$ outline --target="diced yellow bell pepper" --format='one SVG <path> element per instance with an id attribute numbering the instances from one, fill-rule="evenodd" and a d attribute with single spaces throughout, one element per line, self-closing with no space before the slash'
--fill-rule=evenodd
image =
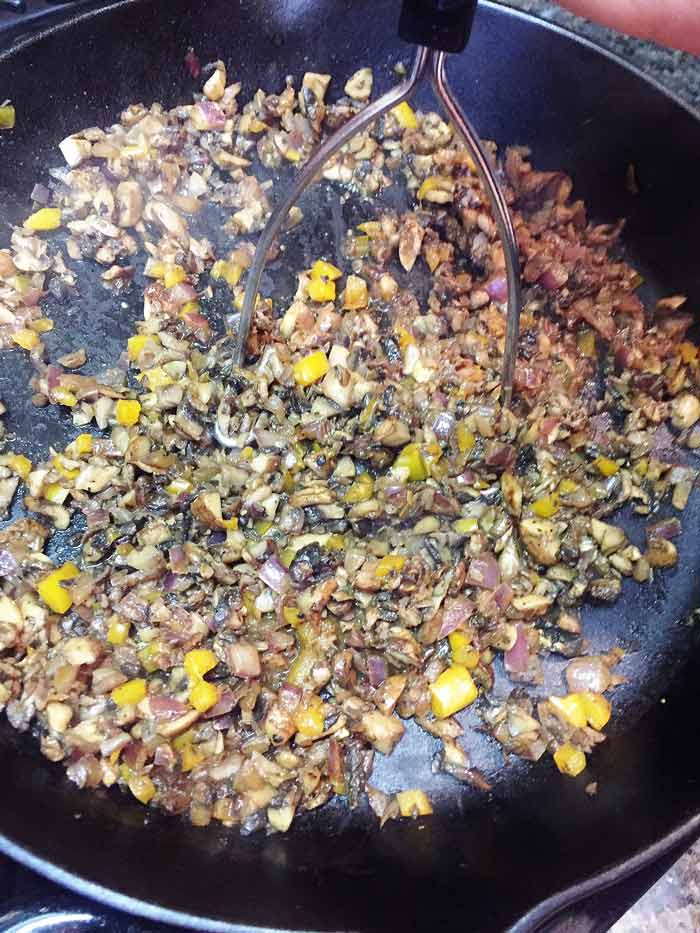
<path id="1" fill-rule="evenodd" d="M 58 229 L 61 225 L 62 216 L 61 211 L 57 208 L 43 207 L 28 217 L 24 222 L 24 227 L 30 230 L 42 232 Z"/>
<path id="2" fill-rule="evenodd" d="M 127 342 L 127 350 L 128 358 L 132 361 L 137 360 L 141 353 L 148 344 L 152 344 L 154 348 L 160 345 L 160 340 L 158 336 L 154 334 L 136 334 L 129 338 Z"/>
<path id="3" fill-rule="evenodd" d="M 161 645 L 159 639 L 155 639 L 137 652 L 140 661 L 145 670 L 150 673 L 154 672 L 159 667 L 156 662 L 156 658 L 160 651 Z"/>
<path id="4" fill-rule="evenodd" d="M 53 330 L 54 324 L 53 319 L 42 317 L 30 322 L 30 328 L 40 334 L 47 333 Z"/>
<path id="5" fill-rule="evenodd" d="M 287 681 L 296 686 L 303 687 L 307 685 L 313 668 L 319 659 L 317 654 L 309 648 L 303 647 L 299 652 L 297 656 L 290 666 L 287 676 Z M 302 626 L 297 631 L 303 630 L 303 623 Z"/>
<path id="6" fill-rule="evenodd" d="M 415 113 L 409 104 L 405 100 L 395 107 L 391 109 L 390 113 L 395 117 L 400 126 L 404 129 L 414 129 L 418 127 L 418 122 Z"/>
<path id="7" fill-rule="evenodd" d="M 449 717 L 469 705 L 477 698 L 478 692 L 468 668 L 458 664 L 453 664 L 430 685 L 432 711 L 435 716 L 441 719 Z"/>
<path id="8" fill-rule="evenodd" d="M 41 579 L 37 585 L 37 589 L 40 597 L 53 612 L 64 615 L 74 603 L 70 592 L 62 587 L 62 583 L 73 579 L 79 575 L 79 568 L 73 562 L 67 562 Z"/>
<path id="9" fill-rule="evenodd" d="M 455 435 L 458 448 L 461 453 L 468 453 L 475 446 L 476 440 L 475 435 L 466 426 L 464 422 L 458 422 L 455 431 Z"/>
<path id="10" fill-rule="evenodd" d="M 215 667 L 218 663 L 218 659 L 215 653 L 209 649 L 192 649 L 185 654 L 184 661 L 184 669 L 192 680 L 198 680 Z"/>
<path id="11" fill-rule="evenodd" d="M 579 487 L 579 484 L 572 480 L 568 479 L 562 479 L 558 487 L 558 493 L 562 495 L 569 495 L 576 491 Z"/>
<path id="12" fill-rule="evenodd" d="M 428 466 L 424 457 L 418 445 L 413 443 L 405 446 L 396 458 L 392 467 L 392 473 L 399 479 L 406 481 L 425 481 L 429 476 Z"/>
<path id="13" fill-rule="evenodd" d="M 154 367 L 141 373 L 138 378 L 141 381 L 145 380 L 150 391 L 153 392 L 170 385 L 174 382 L 173 378 L 169 375 L 165 369 L 161 367 Z"/>
<path id="14" fill-rule="evenodd" d="M 395 331 L 398 338 L 400 349 L 405 350 L 410 345 L 416 342 L 412 334 L 405 329 L 400 327 Z"/>
<path id="15" fill-rule="evenodd" d="M 698 357 L 698 349 L 695 345 L 688 341 L 685 341 L 681 343 L 679 348 L 682 361 L 686 364 L 693 362 Z"/>
<path id="16" fill-rule="evenodd" d="M 115 414 L 117 422 L 122 426 L 133 426 L 138 422 L 141 410 L 141 403 L 137 400 L 131 400 L 121 399 L 117 401 L 115 408 Z"/>
<path id="17" fill-rule="evenodd" d="M 396 798 L 399 808 L 400 815 L 403 817 L 426 816 L 431 815 L 433 810 L 429 799 L 424 791 L 416 789 L 397 792 Z"/>
<path id="18" fill-rule="evenodd" d="M 163 283 L 166 288 L 171 288 L 185 281 L 187 277 L 185 269 L 181 265 L 170 263 L 166 263 L 164 267 L 163 278 Z"/>
<path id="19" fill-rule="evenodd" d="M 367 284 L 365 280 L 355 275 L 349 275 L 346 281 L 343 306 L 344 310 L 357 310 L 367 307 L 369 298 Z"/>
<path id="20" fill-rule="evenodd" d="M 461 518 L 454 522 L 453 527 L 456 532 L 461 535 L 468 535 L 472 534 L 478 530 L 478 520 L 475 518 Z"/>
<path id="21" fill-rule="evenodd" d="M 312 279 L 325 279 L 333 281 L 342 276 L 342 271 L 330 263 L 324 260 L 317 260 L 311 268 L 309 274 Z"/>
<path id="22" fill-rule="evenodd" d="M 162 279 L 165 273 L 165 263 L 161 261 L 148 259 L 143 273 L 148 277 Z"/>
<path id="23" fill-rule="evenodd" d="M 16 114 L 15 107 L 10 104 L 5 104 L 0 107 L 0 130 L 14 128 L 16 119 Z"/>
<path id="24" fill-rule="evenodd" d="M 15 473 L 20 476 L 23 480 L 26 480 L 33 468 L 33 464 L 26 456 L 19 454 L 10 454 L 0 458 L 0 463 L 8 467 Z"/>
<path id="25" fill-rule="evenodd" d="M 345 549 L 346 545 L 346 540 L 343 534 L 331 534 L 326 543 L 326 549 L 332 551 L 339 551 Z"/>
<path id="26" fill-rule="evenodd" d="M 612 711 L 611 705 L 608 699 L 600 694 L 587 691 L 581 694 L 586 717 L 589 725 L 593 728 L 599 731 L 607 724 L 610 719 Z"/>
<path id="27" fill-rule="evenodd" d="M 145 805 L 156 795 L 156 789 L 154 783 L 147 775 L 139 775 L 132 772 L 127 779 L 127 783 L 130 791 L 135 798 Z"/>
<path id="28" fill-rule="evenodd" d="M 255 452 L 251 446 L 245 446 L 242 450 L 240 455 L 240 459 L 247 460 L 252 460 Z"/>
<path id="29" fill-rule="evenodd" d="M 93 452 L 94 440 L 91 434 L 84 433 L 77 436 L 69 446 L 74 448 L 76 453 L 81 456 L 90 454 Z"/>
<path id="30" fill-rule="evenodd" d="M 174 750 L 180 754 L 188 744 L 192 744 L 194 737 L 194 733 L 192 729 L 190 729 L 174 738 L 171 743 Z"/>
<path id="31" fill-rule="evenodd" d="M 448 637 L 451 650 L 451 657 L 452 663 L 461 665 L 472 671 L 478 665 L 480 658 L 478 650 L 472 645 L 469 635 L 462 631 L 457 630 L 450 633 Z"/>
<path id="32" fill-rule="evenodd" d="M 56 403 L 63 406 L 72 408 L 77 405 L 78 400 L 75 394 L 69 390 L 59 386 L 51 391 L 52 396 Z"/>
<path id="33" fill-rule="evenodd" d="M 565 696 L 551 696 L 548 698 L 550 703 L 569 723 L 577 728 L 584 728 L 587 724 L 586 710 L 582 695 L 579 693 L 573 693 Z"/>
<path id="34" fill-rule="evenodd" d="M 232 287 L 238 284 L 243 273 L 243 269 L 240 265 L 222 260 L 217 260 L 212 267 L 211 272 L 212 279 L 223 279 Z"/>
<path id="35" fill-rule="evenodd" d="M 23 295 L 28 291 L 31 286 L 31 280 L 29 276 L 25 274 L 16 274 L 6 279 L 6 282 L 19 293 Z"/>
<path id="36" fill-rule="evenodd" d="M 583 355 L 589 358 L 595 358 L 597 354 L 596 345 L 595 333 L 592 329 L 587 331 L 579 332 L 577 336 L 577 344 L 580 351 Z"/>
<path id="37" fill-rule="evenodd" d="M 204 761 L 204 755 L 200 752 L 194 749 L 191 741 L 183 745 L 180 750 L 181 770 L 186 773 L 192 770 Z"/>
<path id="38" fill-rule="evenodd" d="M 553 756 L 556 765 L 559 771 L 564 774 L 571 777 L 575 777 L 581 773 L 586 767 L 586 757 L 583 751 L 569 743 L 565 743 L 556 750 Z"/>
<path id="39" fill-rule="evenodd" d="M 534 514 L 541 518 L 552 518 L 559 510 L 559 500 L 557 494 L 553 494 L 542 496 L 531 503 L 531 509 Z"/>
<path id="40" fill-rule="evenodd" d="M 294 716 L 294 722 L 298 733 L 304 738 L 317 738 L 324 732 L 324 718 L 323 701 L 315 694 L 303 699 Z"/>
<path id="41" fill-rule="evenodd" d="M 451 199 L 452 192 L 454 188 L 454 183 L 448 176 L 430 176 L 423 181 L 417 192 L 417 198 L 420 200 L 424 199 L 430 192 L 437 191 L 444 192 L 444 197 L 445 201 Z"/>
<path id="42" fill-rule="evenodd" d="M 327 357 L 323 350 L 318 350 L 308 355 L 295 363 L 293 367 L 293 372 L 295 380 L 301 386 L 308 386 L 320 380 L 329 370 L 329 365 Z"/>
<path id="43" fill-rule="evenodd" d="M 334 281 L 321 279 L 310 279 L 307 288 L 309 298 L 314 301 L 320 303 L 325 302 L 334 301 L 336 297 L 336 287 Z"/>
<path id="44" fill-rule="evenodd" d="M 360 223 L 357 228 L 370 238 L 379 236 L 381 232 L 381 224 L 377 221 L 365 221 L 367 222 Z"/>
<path id="45" fill-rule="evenodd" d="M 272 528 L 273 522 L 270 520 L 261 520 L 254 521 L 253 528 L 256 533 L 262 537 Z"/>
<path id="46" fill-rule="evenodd" d="M 189 695 L 189 702 L 197 711 L 201 713 L 205 712 L 211 708 L 218 702 L 219 696 L 218 688 L 213 684 L 202 680 L 193 687 Z"/>
<path id="47" fill-rule="evenodd" d="M 147 686 L 145 678 L 134 678 L 119 686 L 113 689 L 110 694 L 111 698 L 116 705 L 120 707 L 128 705 L 135 705 L 145 698 L 147 691 Z"/>
<path id="48" fill-rule="evenodd" d="M 297 627 L 302 621 L 302 617 L 300 611 L 297 607 L 291 607 L 285 606 L 283 609 L 284 618 L 287 624 L 293 627 Z"/>
<path id="49" fill-rule="evenodd" d="M 615 461 L 603 456 L 599 456 L 593 461 L 593 465 L 595 466 L 599 473 L 606 477 L 612 476 L 618 473 L 620 468 L 618 464 Z"/>
<path id="50" fill-rule="evenodd" d="M 52 463 L 53 467 L 60 475 L 69 480 L 75 479 L 80 473 L 80 467 L 69 467 L 66 461 L 62 455 L 57 455 L 53 458 Z"/>
<path id="51" fill-rule="evenodd" d="M 128 637 L 130 629 L 130 622 L 117 618 L 113 618 L 109 625 L 107 635 L 107 641 L 114 646 L 119 646 L 124 644 Z"/>
<path id="52" fill-rule="evenodd" d="M 27 328 L 23 328 L 11 334 L 12 341 L 29 352 L 37 348 L 40 344 L 40 338 L 35 332 Z"/>
<path id="53" fill-rule="evenodd" d="M 181 478 L 175 478 L 168 484 L 164 488 L 166 492 L 170 495 L 178 496 L 184 493 L 191 491 L 192 487 L 192 483 L 188 480 Z"/>
<path id="54" fill-rule="evenodd" d="M 355 504 L 369 500 L 373 497 L 374 491 L 374 480 L 370 474 L 365 472 L 359 475 L 355 481 L 350 486 L 345 496 L 345 501 L 349 504 Z"/>
<path id="55" fill-rule="evenodd" d="M 43 490 L 43 497 L 48 501 L 54 504 L 62 505 L 70 494 L 69 490 L 58 483 L 51 483 Z"/>
<path id="56" fill-rule="evenodd" d="M 400 572 L 406 562 L 406 557 L 402 555 L 390 554 L 380 559 L 375 569 L 375 574 L 378 578 L 382 579 L 394 572 Z"/>

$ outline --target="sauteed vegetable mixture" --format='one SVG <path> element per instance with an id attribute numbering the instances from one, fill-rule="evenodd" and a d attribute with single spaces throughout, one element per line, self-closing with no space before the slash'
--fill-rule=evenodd
<path id="1" fill-rule="evenodd" d="M 469 706 L 507 757 L 547 758 L 566 776 L 582 773 L 608 722 L 621 649 L 587 657 L 579 610 L 584 602 L 615 602 L 626 578 L 641 585 L 676 564 L 680 521 L 653 516 L 664 497 L 681 512 L 696 478 L 683 448 L 700 448 L 699 365 L 681 295 L 645 307 L 637 293 L 642 279 L 620 256 L 621 224 L 594 225 L 563 172 L 535 170 L 524 148 L 506 150 L 499 161 L 520 243 L 525 294 L 513 409 L 498 404 L 507 283 L 496 228 L 470 159 L 443 118 L 402 104 L 325 167 L 325 179 L 366 206 L 366 220 L 346 233 L 342 261 L 325 254 L 299 273 L 296 294 L 288 301 L 259 296 L 244 370 L 231 367 L 235 322 L 257 235 L 267 221 L 277 168 L 304 162 L 322 137 L 366 103 L 374 77 L 366 67 L 350 77 L 336 103 L 325 102 L 331 76 L 311 73 L 271 95 L 260 90 L 244 106 L 221 61 L 205 70 L 203 91 L 183 107 L 130 105 L 108 129 L 87 128 L 59 144 L 66 164 L 32 190 L 33 208 L 0 255 L 0 341 L 32 358 L 34 404 L 58 406 L 75 427 L 73 441 L 37 464 L 21 453 L 21 439 L 6 436 L 0 463 L 0 510 L 26 507 L 0 530 L 0 700 L 13 727 L 33 732 L 42 750 L 81 787 L 118 785 L 144 804 L 249 831 L 287 831 L 295 816 L 342 794 L 351 808 L 368 801 L 380 820 L 431 814 L 431 802 L 419 787 L 388 795 L 370 784 L 374 755 L 391 755 L 411 718 L 439 741 L 433 767 L 487 791 L 488 779 L 469 764 L 470 733 L 457 714 Z M 99 264 L 105 289 L 133 290 L 136 270 L 147 275 L 142 319 L 113 369 L 86 376 L 82 349 L 50 362 L 41 336 L 54 326 L 41 310 L 45 293 L 78 299 L 84 264 Z M 56 567 L 43 551 L 54 529 L 67 529 L 82 515 L 85 531 L 76 558 Z M 198 216 L 213 207 L 227 212 L 224 250 L 197 233 Z M 632 545 L 617 522 L 622 506 L 648 518 L 645 547 Z M 405 186 L 413 209 L 393 213 L 371 198 L 389 186 Z M 568 659 L 558 688 L 544 689 L 541 659 L 552 651 Z M 223 321 L 209 313 L 212 296 L 225 294 L 232 314 Z M 510 687 L 493 691 L 495 670 L 505 670 Z M 272 278 L 283 256 L 283 240 L 270 257 Z M 195 79 L 202 68 L 192 51 L 186 63 Z M 232 446 L 218 446 L 215 425 Z"/>

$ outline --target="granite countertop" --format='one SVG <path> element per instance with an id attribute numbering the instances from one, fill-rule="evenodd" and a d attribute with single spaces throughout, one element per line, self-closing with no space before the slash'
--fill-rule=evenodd
<path id="1" fill-rule="evenodd" d="M 694 108 L 700 110 L 700 59 L 691 55 L 625 36 L 574 16 L 547 0 L 500 0 L 506 4 L 540 16 L 546 20 L 568 28 L 611 50 L 666 86 Z M 611 933 L 695 933 L 700 930 L 700 842 L 697 842 L 611 929 Z"/>

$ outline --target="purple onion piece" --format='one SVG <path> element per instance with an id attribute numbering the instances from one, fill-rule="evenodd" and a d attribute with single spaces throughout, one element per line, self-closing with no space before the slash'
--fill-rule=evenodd
<path id="1" fill-rule="evenodd" d="M 388 671 L 386 662 L 384 658 L 378 655 L 370 654 L 367 659 L 367 671 L 369 680 L 372 687 L 378 687 L 385 681 L 388 675 Z"/>
<path id="2" fill-rule="evenodd" d="M 287 569 L 276 556 L 272 556 L 265 561 L 259 569 L 259 575 L 261 580 L 276 593 L 280 594 L 288 588 L 289 580 Z"/>
<path id="3" fill-rule="evenodd" d="M 525 630 L 522 624 L 518 623 L 516 627 L 517 634 L 515 642 L 511 648 L 504 655 L 504 662 L 506 671 L 510 673 L 522 673 L 526 671 L 529 663 L 529 656 L 528 645 Z"/>

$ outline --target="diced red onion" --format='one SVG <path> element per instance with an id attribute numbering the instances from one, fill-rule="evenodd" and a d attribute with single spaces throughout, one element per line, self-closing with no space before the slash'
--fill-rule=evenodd
<path id="1" fill-rule="evenodd" d="M 230 713 L 235 707 L 237 702 L 230 690 L 222 689 L 219 696 L 219 699 L 215 705 L 203 715 L 202 719 L 212 719 Z"/>
<path id="2" fill-rule="evenodd" d="M 438 440 L 444 441 L 448 440 L 454 428 L 455 423 L 455 419 L 453 415 L 447 412 L 441 412 L 436 418 L 433 424 L 433 431 Z"/>
<path id="3" fill-rule="evenodd" d="M 573 659 L 566 667 L 565 674 L 568 687 L 571 692 L 580 692 L 591 691 L 597 693 L 604 693 L 611 686 L 612 676 L 609 668 L 601 656 L 587 656 Z"/>
<path id="4" fill-rule="evenodd" d="M 210 130 L 222 130 L 225 128 L 226 118 L 225 114 L 217 104 L 211 101 L 203 100 L 194 105 L 206 124 L 206 128 Z"/>
<path id="5" fill-rule="evenodd" d="M 372 687 L 379 687 L 386 679 L 388 675 L 387 665 L 385 659 L 379 655 L 372 654 L 367 657 L 367 671 L 369 680 Z"/>
<path id="6" fill-rule="evenodd" d="M 446 605 L 443 611 L 442 625 L 438 637 L 442 638 L 446 637 L 452 632 L 468 621 L 475 609 L 475 604 L 470 600 L 463 597 L 459 597 L 453 601 L 450 605 Z"/>
<path id="7" fill-rule="evenodd" d="M 239 641 L 227 647 L 226 652 L 226 657 L 227 663 L 230 669 L 235 676 L 243 678 L 254 678 L 260 676 L 261 670 L 259 655 L 257 650 L 254 645 L 243 641 Z"/>
<path id="8" fill-rule="evenodd" d="M 154 755 L 154 764 L 158 767 L 164 767 L 168 769 L 173 768 L 176 762 L 175 752 L 173 750 L 170 745 L 162 744 L 157 746 Z"/>
<path id="9" fill-rule="evenodd" d="M 506 583 L 502 583 L 494 590 L 494 600 L 500 609 L 503 610 L 507 609 L 513 598 L 513 589 Z"/>
<path id="10" fill-rule="evenodd" d="M 476 476 L 473 470 L 469 469 L 465 469 L 462 474 L 461 478 L 465 484 L 470 485 L 474 483 Z"/>
<path id="11" fill-rule="evenodd" d="M 670 540 L 680 534 L 682 529 L 680 521 L 675 516 L 667 519 L 657 522 L 647 527 L 646 532 L 647 541 L 650 541 L 655 538 L 658 539 Z"/>
<path id="12" fill-rule="evenodd" d="M 161 695 L 149 696 L 148 704 L 155 719 L 161 721 L 168 721 L 177 719 L 186 714 L 189 710 L 188 705 L 172 697 Z"/>
<path id="13" fill-rule="evenodd" d="M 278 701 L 281 707 L 288 712 L 293 712 L 297 708 L 302 697 L 302 691 L 299 687 L 288 682 L 285 682 L 278 691 Z"/>
<path id="14" fill-rule="evenodd" d="M 103 509 L 89 509 L 84 512 L 86 518 L 87 528 L 91 530 L 106 527 L 109 522 L 109 513 Z"/>
<path id="15" fill-rule="evenodd" d="M 498 302 L 503 302 L 507 300 L 508 291 L 507 290 L 507 281 L 505 275 L 496 276 L 485 283 L 484 287 L 492 300 Z"/>
<path id="16" fill-rule="evenodd" d="M 169 296 L 172 302 L 179 305 L 182 305 L 197 299 L 197 292 L 192 284 L 184 282 L 180 282 L 169 289 Z"/>
<path id="17" fill-rule="evenodd" d="M 526 634 L 524 626 L 519 622 L 516 626 L 516 639 L 513 645 L 504 655 L 505 668 L 508 673 L 522 673 L 526 671 L 529 663 L 529 654 Z"/>
<path id="18" fill-rule="evenodd" d="M 565 266 L 560 263 L 554 263 L 539 277 L 539 283 L 547 290 L 553 291 L 565 285 L 568 280 L 569 274 Z"/>
<path id="19" fill-rule="evenodd" d="M 17 562 L 11 552 L 5 549 L 0 549 L 0 577 L 6 577 L 15 574 L 18 568 Z"/>
<path id="20" fill-rule="evenodd" d="M 347 644 L 351 647 L 358 648 L 364 648 L 365 642 L 359 630 L 352 628 L 345 638 Z"/>
<path id="21" fill-rule="evenodd" d="M 214 729 L 218 731 L 226 731 L 232 727 L 234 723 L 233 715 L 227 714 L 215 718 L 211 722 Z"/>
<path id="22" fill-rule="evenodd" d="M 214 546 L 222 544 L 226 541 L 226 531 L 222 529 L 213 531 L 209 534 L 207 544 Z"/>
<path id="23" fill-rule="evenodd" d="M 188 561 L 183 547 L 179 545 L 169 548 L 169 563 L 173 573 L 180 574 L 187 572 Z"/>
<path id="24" fill-rule="evenodd" d="M 168 572 L 163 580 L 163 587 L 166 592 L 171 592 L 176 589 L 177 584 L 178 580 L 178 576 L 172 572 Z"/>
<path id="25" fill-rule="evenodd" d="M 493 444 L 485 459 L 485 463 L 487 466 L 499 469 L 505 469 L 513 464 L 516 458 L 516 451 L 512 444 Z"/>
<path id="26" fill-rule="evenodd" d="M 488 553 L 485 553 L 471 560 L 466 580 L 467 584 L 487 589 L 494 589 L 499 585 L 500 579 L 500 573 L 498 564 L 494 556 Z"/>
<path id="27" fill-rule="evenodd" d="M 184 59 L 185 67 L 193 79 L 197 79 L 201 74 L 201 65 L 198 57 L 193 48 L 191 46 L 187 52 Z"/>
<path id="28" fill-rule="evenodd" d="M 49 392 L 58 387 L 60 382 L 60 378 L 62 374 L 60 368 L 52 364 L 50 364 L 47 369 L 47 383 Z"/>
<path id="29" fill-rule="evenodd" d="M 51 192 L 46 186 L 40 183 L 36 183 L 33 188 L 30 195 L 31 199 L 37 203 L 45 206 L 49 203 Z"/>
<path id="30" fill-rule="evenodd" d="M 25 307 L 34 307 L 38 305 L 44 293 L 41 289 L 29 288 L 22 297 L 22 300 Z"/>
<path id="31" fill-rule="evenodd" d="M 277 594 L 283 593 L 289 586 L 290 581 L 287 569 L 276 556 L 272 556 L 263 563 L 258 572 L 261 580 Z"/>

